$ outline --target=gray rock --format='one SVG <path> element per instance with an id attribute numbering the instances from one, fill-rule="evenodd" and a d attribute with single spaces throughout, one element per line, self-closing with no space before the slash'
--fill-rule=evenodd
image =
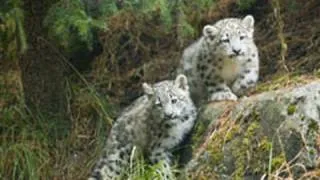
<path id="1" fill-rule="evenodd" d="M 201 177 L 224 179 L 258 179 L 267 174 L 277 176 L 294 176 L 294 178 L 301 176 L 306 169 L 311 169 L 316 167 L 319 160 L 319 136 L 320 112 L 320 81 L 316 81 L 309 84 L 294 88 L 281 89 L 276 91 L 267 92 L 240 99 L 238 102 L 213 102 L 202 107 L 200 115 L 195 132 L 193 135 L 194 149 L 193 157 L 186 167 L 186 171 L 189 177 L 195 179 Z"/>

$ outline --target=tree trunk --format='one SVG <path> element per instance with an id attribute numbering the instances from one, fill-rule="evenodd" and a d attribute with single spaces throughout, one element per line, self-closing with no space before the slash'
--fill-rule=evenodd
<path id="1" fill-rule="evenodd" d="M 69 123 L 66 117 L 67 101 L 66 94 L 65 77 L 64 73 L 65 69 L 64 64 L 58 51 L 54 47 L 47 35 L 47 31 L 43 26 L 43 21 L 48 10 L 57 0 L 33 1 L 35 0 L 24 0 L 24 5 L 25 17 L 24 26 L 27 37 L 28 48 L 25 54 L 20 58 L 19 62 L 22 78 L 21 76 L 26 105 L 33 115 L 40 115 L 45 118 L 43 120 L 47 119 L 54 123 L 54 127 L 63 128 L 68 127 Z"/>

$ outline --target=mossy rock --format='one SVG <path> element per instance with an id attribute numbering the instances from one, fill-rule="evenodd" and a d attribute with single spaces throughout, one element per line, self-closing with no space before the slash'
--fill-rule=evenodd
<path id="1" fill-rule="evenodd" d="M 295 167 L 294 164 L 301 164 L 306 168 L 311 169 L 316 167 L 320 152 L 317 143 L 319 137 L 320 111 L 320 81 L 316 81 L 309 84 L 294 88 L 280 89 L 276 91 L 267 92 L 241 99 L 237 102 L 225 102 L 211 103 L 201 107 L 200 115 L 193 136 L 193 145 L 194 151 L 192 159 L 186 167 L 186 171 L 191 179 L 210 179 L 213 175 L 218 179 L 259 179 L 264 175 L 273 175 L 280 170 L 284 172 L 276 175 L 285 177 L 292 176 L 296 178 L 302 175 L 303 171 L 302 168 L 286 168 L 289 167 Z M 284 169 L 285 164 L 290 165 Z"/>

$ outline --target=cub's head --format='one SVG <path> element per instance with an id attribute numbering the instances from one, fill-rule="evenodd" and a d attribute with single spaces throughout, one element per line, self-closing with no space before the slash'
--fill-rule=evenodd
<path id="1" fill-rule="evenodd" d="M 203 34 L 208 44 L 213 45 L 211 46 L 217 49 L 211 49 L 229 57 L 233 57 L 246 54 L 248 47 L 248 45 L 254 43 L 253 41 L 254 23 L 254 19 L 252 15 L 248 15 L 242 19 L 234 18 L 228 18 L 221 20 L 217 22 L 213 25 L 206 25 L 203 29 Z"/>
<path id="2" fill-rule="evenodd" d="M 153 85 L 150 85 L 146 83 L 143 83 L 143 88 L 144 92 L 153 102 L 153 113 L 162 118 L 170 119 L 173 118 L 178 118 L 184 116 L 185 110 L 186 112 L 188 108 L 193 107 L 193 103 L 190 97 L 189 92 L 189 88 L 187 78 L 185 75 L 179 74 L 174 81 L 162 81 Z"/>

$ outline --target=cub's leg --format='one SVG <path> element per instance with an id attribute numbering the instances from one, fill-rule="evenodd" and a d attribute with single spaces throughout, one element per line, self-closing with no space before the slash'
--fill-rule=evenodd
<path id="1" fill-rule="evenodd" d="M 158 129 L 161 130 L 155 134 L 156 139 L 151 145 L 150 154 L 149 158 L 152 164 L 156 164 L 160 162 L 161 167 L 157 170 L 159 175 L 161 176 L 161 180 L 169 180 L 173 178 L 173 174 L 171 172 L 171 166 L 170 168 L 172 155 L 169 150 L 176 146 L 177 145 L 176 138 L 177 137 L 175 137 L 169 133 L 172 126 L 170 122 L 174 122 L 172 121 L 168 122 L 170 123 L 164 123 L 162 128 Z"/>
<path id="2" fill-rule="evenodd" d="M 207 87 L 209 101 L 215 101 L 230 100 L 235 101 L 238 99 L 237 97 L 226 84 L 224 80 L 219 75 L 209 74 L 204 81 L 205 86 Z"/>
<path id="3" fill-rule="evenodd" d="M 256 85 L 258 78 L 258 69 L 256 68 L 250 68 L 243 70 L 236 80 L 234 82 L 232 86 L 232 91 L 239 96 L 244 95 L 246 91 L 250 88 L 254 87 Z"/>
<path id="4" fill-rule="evenodd" d="M 103 156 L 101 158 L 97 163 L 94 168 L 88 180 L 113 180 L 119 178 L 124 169 L 128 166 L 130 156 L 132 148 L 132 146 L 130 145 L 125 145 L 127 146 L 116 149 L 118 148 L 111 148 L 104 150 Z"/>
<path id="5" fill-rule="evenodd" d="M 171 161 L 170 162 L 171 153 L 170 153 L 164 149 L 160 148 L 162 149 L 155 149 L 151 152 L 150 156 L 150 160 L 152 164 L 156 164 L 160 162 L 161 167 L 157 170 L 157 171 L 161 178 L 159 179 L 164 180 L 168 180 L 172 179 L 173 174 L 172 176 L 170 165 Z"/>

